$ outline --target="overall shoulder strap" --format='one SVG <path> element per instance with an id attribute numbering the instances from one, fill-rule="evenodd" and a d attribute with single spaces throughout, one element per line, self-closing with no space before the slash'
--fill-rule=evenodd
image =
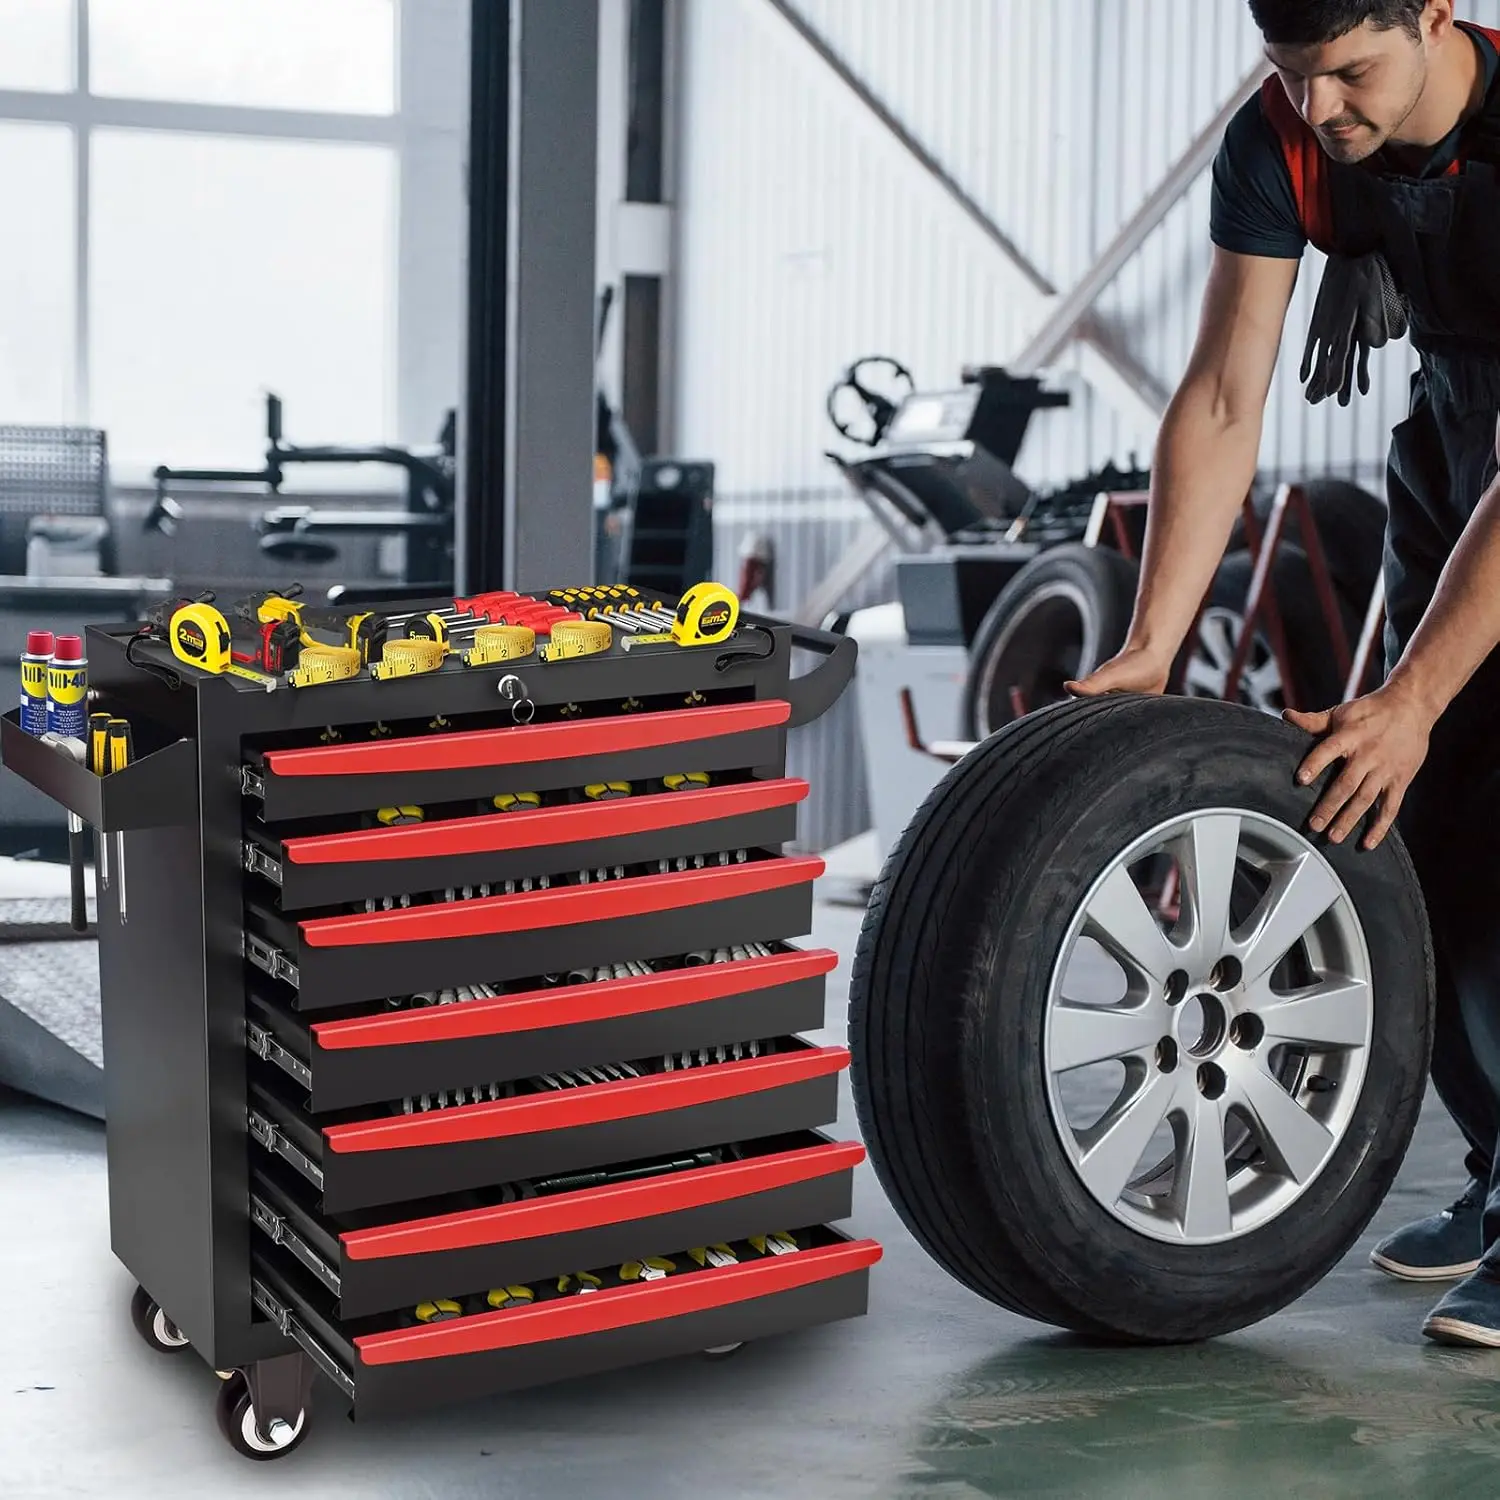
<path id="1" fill-rule="evenodd" d="M 1496 76 L 1480 113 L 1470 122 L 1465 132 L 1458 159 L 1451 170 L 1456 172 L 1464 164 L 1473 162 L 1490 167 L 1500 164 L 1500 75 Z M 1500 30 L 1466 24 L 1467 28 L 1484 36 L 1500 54 Z"/>
<path id="2" fill-rule="evenodd" d="M 1261 105 L 1265 117 L 1277 135 L 1288 170 L 1299 217 L 1304 233 L 1319 250 L 1329 254 L 1334 248 L 1331 196 L 1329 185 L 1328 159 L 1311 131 L 1292 105 L 1278 78 L 1272 74 L 1261 87 Z"/>

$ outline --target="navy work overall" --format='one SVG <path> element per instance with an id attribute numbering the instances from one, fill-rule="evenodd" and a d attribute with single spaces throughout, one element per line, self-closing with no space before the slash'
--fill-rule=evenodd
<path id="1" fill-rule="evenodd" d="M 1372 163 L 1345 166 L 1327 157 L 1272 77 L 1262 100 L 1282 143 L 1305 227 L 1313 243 L 1339 257 L 1382 254 L 1407 305 L 1412 342 L 1421 362 L 1412 382 L 1410 412 L 1393 431 L 1388 463 L 1389 516 L 1384 565 L 1388 618 L 1385 641 L 1387 671 L 1395 664 L 1420 622 L 1448 557 L 1496 472 L 1497 417 L 1500 413 L 1500 79 L 1498 74 L 1480 110 L 1463 126 L 1457 158 L 1443 176 L 1403 177 Z M 1500 657 L 1492 653 L 1435 726 L 1428 758 L 1408 793 L 1398 822 L 1426 895 L 1437 960 L 1438 1012 L 1432 1069 L 1433 1084 L 1469 1143 L 1468 1169 L 1488 1188 L 1484 1225 L 1485 1264 L 1500 1273 L 1500 1172 L 1495 1171 L 1500 1135 Z"/>

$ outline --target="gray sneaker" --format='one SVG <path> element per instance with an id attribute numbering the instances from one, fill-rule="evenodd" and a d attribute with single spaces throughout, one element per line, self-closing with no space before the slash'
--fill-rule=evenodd
<path id="1" fill-rule="evenodd" d="M 1472 1179 L 1464 1193 L 1450 1208 L 1399 1229 L 1376 1245 L 1370 1256 L 1371 1265 L 1393 1277 L 1411 1282 L 1454 1280 L 1468 1276 L 1477 1268 L 1482 1250 L 1482 1220 L 1486 1185 Z"/>

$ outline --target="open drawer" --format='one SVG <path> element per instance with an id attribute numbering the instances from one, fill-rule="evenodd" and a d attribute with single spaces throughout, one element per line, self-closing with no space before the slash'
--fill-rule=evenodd
<path id="1" fill-rule="evenodd" d="M 268 823 L 372 810 L 387 806 L 488 799 L 499 793 L 573 788 L 610 780 L 645 780 L 685 771 L 726 771 L 783 766 L 790 704 L 781 699 L 574 719 L 558 722 L 428 734 L 345 744 L 253 752 L 242 777 L 246 794 L 259 800 L 261 818 Z"/>
<path id="2" fill-rule="evenodd" d="M 311 1205 L 312 1193 L 290 1169 L 270 1160 L 257 1165 L 251 1191 L 252 1221 L 263 1237 L 286 1248 L 330 1292 L 334 1314 L 344 1320 L 397 1309 L 409 1312 L 426 1299 L 484 1294 L 493 1287 L 533 1282 L 566 1268 L 607 1264 L 760 1234 L 768 1227 L 842 1220 L 851 1213 L 853 1172 L 866 1153 L 858 1143 L 835 1143 L 818 1133 L 805 1132 L 746 1144 L 437 1199 L 412 1207 L 393 1223 L 388 1209 L 325 1220 Z"/>
<path id="3" fill-rule="evenodd" d="M 249 830 L 246 866 L 273 886 L 275 905 L 285 912 L 391 895 L 491 884 L 542 874 L 556 875 L 726 850 L 779 848 L 795 837 L 797 808 L 810 791 L 805 780 L 782 778 L 678 792 L 661 792 L 577 805 L 439 819 L 402 826 L 282 838 L 260 827 Z"/>
<path id="4" fill-rule="evenodd" d="M 626 962 L 645 954 L 679 954 L 750 942 L 770 943 L 805 935 L 812 927 L 813 883 L 825 870 L 819 857 L 752 857 L 739 864 L 454 901 L 439 900 L 394 910 L 289 920 L 254 904 L 247 906 L 246 955 L 255 966 L 296 988 L 298 1009 L 309 1010 L 458 986 L 491 985 L 512 979 Z"/>
<path id="5" fill-rule="evenodd" d="M 247 1007 L 247 1042 L 253 1052 L 276 1065 L 308 1092 L 311 1110 L 318 1112 L 467 1087 L 478 1081 L 506 1081 L 636 1057 L 660 1055 L 818 1029 L 824 1024 L 826 975 L 837 966 L 837 955 L 827 948 L 805 952 L 784 945 L 769 955 L 667 969 L 654 974 L 574 984 L 310 1024 L 278 1000 L 251 992 Z"/>
<path id="6" fill-rule="evenodd" d="M 496 1088 L 473 1082 L 483 1101 L 421 1109 L 421 1101 L 398 1100 L 381 1113 L 355 1111 L 315 1120 L 290 1082 L 252 1062 L 248 1115 L 250 1134 L 261 1147 L 288 1162 L 321 1192 L 320 1211 L 335 1213 L 613 1164 L 824 1126 L 837 1119 L 838 1076 L 849 1064 L 849 1052 L 841 1047 L 815 1047 L 797 1037 L 782 1037 L 756 1046 L 757 1055 L 685 1066 L 661 1057 L 621 1063 L 605 1081 L 571 1081 L 554 1074 Z"/>
<path id="7" fill-rule="evenodd" d="M 135 759 L 123 770 L 101 777 L 29 734 L 20 725 L 18 708 L 0 716 L 0 758 L 6 768 L 102 833 L 194 825 L 198 816 L 198 769 L 196 741 L 171 737 L 166 731 L 138 717 L 130 718 Z"/>
<path id="8" fill-rule="evenodd" d="M 341 1323 L 332 1315 L 324 1289 L 278 1246 L 257 1247 L 252 1266 L 255 1306 L 294 1339 L 352 1403 L 356 1417 L 400 1413 L 696 1352 L 862 1315 L 867 1311 L 869 1270 L 882 1256 L 875 1240 L 854 1240 L 826 1226 L 767 1225 L 786 1234 L 784 1254 L 743 1241 L 729 1242 L 701 1267 L 688 1250 L 671 1253 L 672 1271 L 656 1280 L 626 1280 L 618 1263 L 582 1267 L 528 1288 L 531 1297 L 493 1311 L 483 1297 L 462 1305 L 462 1314 L 447 1321 L 409 1326 L 399 1314 Z"/>

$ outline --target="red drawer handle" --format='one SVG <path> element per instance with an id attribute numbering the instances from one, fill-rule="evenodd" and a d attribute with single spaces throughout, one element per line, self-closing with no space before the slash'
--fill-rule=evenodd
<path id="1" fill-rule="evenodd" d="M 832 949 L 790 952 L 670 971 L 662 974 L 586 983 L 557 990 L 534 991 L 386 1015 L 316 1023 L 310 1027 L 315 1046 L 327 1052 L 472 1039 L 588 1023 L 702 1003 L 824 975 L 837 968 L 838 956 Z"/>
<path id="2" fill-rule="evenodd" d="M 574 1128 L 683 1109 L 780 1088 L 844 1071 L 851 1056 L 844 1047 L 824 1047 L 640 1077 L 436 1111 L 426 1115 L 397 1116 L 325 1127 L 322 1132 L 328 1148 L 340 1154 L 460 1144 Z"/>
<path id="3" fill-rule="evenodd" d="M 801 803 L 809 794 L 806 780 L 784 778 L 678 793 L 662 793 L 597 803 L 443 820 L 381 829 L 289 838 L 282 843 L 285 859 L 302 866 L 459 856 L 552 846 L 697 825 Z"/>
<path id="4" fill-rule="evenodd" d="M 791 705 L 782 699 L 617 716 L 611 718 L 430 735 L 354 744 L 266 751 L 265 762 L 271 773 L 280 777 L 302 777 L 427 772 L 525 764 L 605 755 L 721 737 L 785 724 L 790 719 Z"/>
<path id="5" fill-rule="evenodd" d="M 541 891 L 433 904 L 423 907 L 304 920 L 299 925 L 303 941 L 310 948 L 338 948 L 391 943 L 446 940 L 523 932 L 638 916 L 777 890 L 817 880 L 827 869 L 821 857 L 771 858 L 741 865 L 678 872 Z"/>
<path id="6" fill-rule="evenodd" d="M 806 1148 L 756 1159 L 688 1169 L 665 1177 L 571 1191 L 548 1197 L 341 1234 L 340 1239 L 346 1256 L 353 1261 L 393 1259 L 545 1237 L 660 1216 L 737 1199 L 853 1169 L 865 1159 L 865 1148 L 855 1141 Z"/>
<path id="7" fill-rule="evenodd" d="M 801 1250 L 792 1254 L 675 1276 L 642 1285 L 616 1288 L 458 1319 L 450 1322 L 356 1337 L 353 1341 L 363 1366 L 406 1363 L 517 1347 L 580 1336 L 713 1309 L 851 1274 L 878 1263 L 883 1253 L 878 1242 L 869 1239 Z"/>

